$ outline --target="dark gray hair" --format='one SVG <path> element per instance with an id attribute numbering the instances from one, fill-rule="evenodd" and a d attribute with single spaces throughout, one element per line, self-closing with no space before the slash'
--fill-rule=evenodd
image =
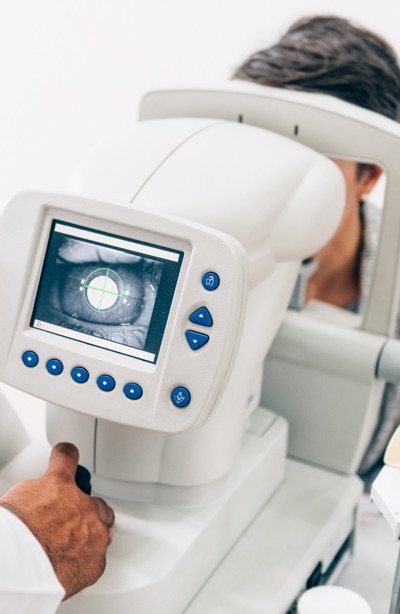
<path id="1" fill-rule="evenodd" d="M 383 38 L 342 18 L 331 16 L 318 16 L 302 19 L 294 23 L 276 44 L 253 54 L 235 71 L 232 77 L 275 87 L 329 94 L 348 102 L 376 112 L 393 119 L 399 119 L 400 81 L 400 68 L 395 52 Z"/>

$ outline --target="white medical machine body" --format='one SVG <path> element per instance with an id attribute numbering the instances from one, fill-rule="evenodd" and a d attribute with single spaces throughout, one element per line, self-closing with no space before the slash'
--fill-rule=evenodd
<path id="1" fill-rule="evenodd" d="M 190 487 L 190 502 L 194 501 L 196 486 L 199 499 L 212 496 L 212 482 L 219 497 L 219 480 L 228 474 L 240 448 L 246 414 L 258 405 L 259 376 L 266 353 L 283 317 L 303 257 L 325 243 L 339 222 L 344 200 L 344 187 L 341 175 L 335 165 L 312 150 L 275 134 L 258 128 L 225 121 L 178 118 L 151 122 L 141 122 L 104 142 L 82 162 L 71 181 L 70 188 L 73 193 L 127 203 L 127 207 L 147 207 L 161 214 L 176 215 L 224 232 L 239 241 L 246 251 L 249 271 L 247 304 L 242 336 L 229 379 L 211 417 L 203 427 L 171 437 L 161 427 L 158 434 L 141 430 L 130 431 L 124 426 L 98 420 L 92 431 L 96 431 L 95 472 L 94 483 L 101 492 L 135 500 L 146 488 L 156 500 L 182 501 L 184 490 L 173 492 L 171 487 Z M 60 422 L 60 411 L 49 408 L 49 441 L 57 441 L 67 425 Z M 187 345 L 182 331 L 182 349 L 191 369 L 196 369 L 196 354 L 202 352 L 206 361 L 210 343 L 194 353 Z M 186 309 L 184 322 L 201 302 L 197 297 Z M 222 297 L 224 309 L 231 309 L 230 302 Z M 328 204 L 329 216 L 320 204 L 322 200 Z M 207 271 L 203 265 L 202 274 L 214 270 L 210 261 Z M 119 443 L 117 454 L 111 443 L 116 439 Z M 223 282 L 214 293 L 223 294 Z M 118 484 L 126 493 L 116 490 Z M 177 465 L 177 458 L 186 461 Z"/>
<path id="2" fill-rule="evenodd" d="M 173 218 L 156 216 L 146 211 L 61 195 L 24 193 L 11 200 L 4 213 L 0 233 L 4 253 L 13 253 L 12 262 L 4 270 L 4 282 L 9 290 L 6 309 L 20 317 L 10 325 L 4 319 L 0 326 L 4 342 L 1 353 L 3 381 L 46 400 L 63 404 L 68 408 L 121 424 L 165 432 L 180 432 L 206 421 L 223 390 L 236 353 L 245 311 L 247 265 L 243 248 L 236 240 L 221 233 Z M 206 352 L 192 351 L 184 333 L 189 329 L 210 330 L 203 325 L 190 323 L 189 317 L 201 307 L 203 302 L 214 321 Z M 202 283 L 203 276 L 218 267 L 219 288 L 207 291 Z M 103 388 L 97 384 L 106 369 L 115 382 L 115 389 Z M 84 365 L 90 377 L 85 383 L 71 376 L 71 370 Z M 190 399 L 180 395 L 175 406 L 171 400 L 172 390 L 182 386 L 191 392 Z M 26 350 L 37 354 L 37 363 L 20 360 Z M 134 375 L 133 397 L 123 391 Z M 52 360 L 62 359 L 63 371 L 55 370 Z M 142 389 L 135 394 L 136 379 Z M 21 218 L 25 221 L 24 229 L 19 226 Z"/>
<path id="3" fill-rule="evenodd" d="M 110 401 L 110 412 L 120 416 L 119 424 L 105 419 L 102 408 L 78 406 L 72 395 L 51 385 L 51 393 L 35 392 L 49 401 L 48 432 L 49 441 L 72 439 L 82 451 L 81 461 L 93 472 L 94 491 L 107 495 L 117 512 L 115 539 L 109 550 L 107 572 L 95 586 L 60 606 L 60 612 L 158 612 L 176 614 L 180 612 L 255 612 L 284 613 L 316 570 L 326 579 L 352 534 L 361 482 L 356 478 L 289 461 L 286 479 L 268 505 L 262 508 L 285 477 L 286 421 L 269 410 L 258 407 L 263 360 L 283 317 L 302 260 L 319 250 L 338 226 L 344 199 L 344 182 L 336 166 L 316 152 L 343 158 L 380 163 L 391 179 L 395 161 L 386 160 L 383 148 L 399 139 L 392 122 L 328 98 L 232 83 L 220 89 L 155 92 L 144 98 L 139 125 L 103 142 L 84 160 L 70 184 L 75 195 L 23 195 L 14 202 L 34 201 L 37 218 L 30 231 L 41 242 L 37 255 L 32 243 L 18 242 L 18 259 L 25 252 L 27 268 L 10 303 L 18 309 L 5 308 L 9 321 L 1 330 L 10 342 L 1 353 L 1 379 L 14 377 L 8 358 L 17 329 L 30 340 L 40 335 L 49 349 L 65 350 L 66 364 L 71 368 L 72 344 L 84 345 L 71 338 L 55 344 L 55 334 L 30 327 L 47 240 L 40 223 L 51 219 L 130 240 L 143 230 L 145 243 L 194 254 L 195 231 L 214 234 L 242 268 L 242 246 L 248 266 L 247 280 L 231 289 L 239 304 L 235 318 L 239 328 L 228 362 L 220 354 L 217 378 L 224 393 L 208 399 L 209 405 L 181 428 L 175 426 L 182 417 L 158 422 L 160 431 L 123 421 L 133 419 Z M 174 297 L 163 343 L 155 373 L 173 345 L 174 332 L 179 331 L 182 351 L 189 351 L 184 337 L 191 308 L 208 306 L 209 292 L 203 287 L 205 298 L 192 299 L 185 271 L 178 284 L 186 308 L 180 307 L 179 292 Z M 1 488 L 45 465 L 48 447 L 27 447 L 0 472 Z M 95 360 L 100 353 L 116 375 L 127 359 L 105 349 L 87 345 L 83 357 L 93 359 L 94 373 L 109 374 Z M 371 302 L 363 325 L 381 350 L 389 333 L 378 317 L 382 311 Z M 398 186 L 389 181 L 382 229 L 395 241 L 393 228 L 399 217 L 391 204 L 398 195 Z M 372 365 L 365 388 L 378 398 L 382 382 L 375 383 Z M 245 587 L 240 580 L 244 564 L 254 571 L 249 562 L 257 560 L 258 572 L 247 578 Z M 58 376 L 41 371 L 46 379 L 70 382 L 68 367 Z M 397 268 L 392 253 L 386 267 L 396 288 Z M 158 239 L 152 236 L 152 227 L 136 225 L 135 215 L 142 221 L 153 217 Z M 383 298 L 388 329 L 393 324 L 393 310 Z M 9 359 L 24 373 L 29 370 L 12 351 Z M 187 606 L 225 555 L 225 560 L 191 604 Z M 13 251 L 15 238 L 0 230 L 8 248 Z M 169 399 L 173 387 L 185 387 L 182 380 L 171 380 L 167 386 Z M 0 245 L 0 261 L 9 266 L 12 259 Z M 9 207 L 4 214 L 16 233 L 18 229 Z M 190 360 L 210 346 L 212 335 L 209 342 L 198 350 L 189 349 Z M 129 382 L 150 371 L 136 367 Z M 118 386 L 111 392 L 100 391 L 102 395 L 115 400 Z M 170 216 L 175 216 L 182 235 L 174 231 Z M 209 262 L 200 273 L 218 272 Z M 289 378 L 278 382 L 283 389 L 291 387 Z M 244 539 L 230 549 L 249 524 Z M 187 408 L 168 407 L 167 411 L 186 412 Z M 31 306 L 24 309 L 25 289 Z M 25 388 L 16 377 L 11 384 Z M 265 543 L 255 528 L 262 529 Z M 168 243 L 172 236 L 180 245 Z"/>
<path id="4" fill-rule="evenodd" d="M 281 90 L 233 80 L 224 88 L 185 89 L 151 92 L 142 100 L 141 119 L 182 116 L 217 117 L 270 129 L 305 144 L 328 157 L 380 165 L 388 177 L 377 252 L 371 286 L 363 317 L 314 301 L 298 312 L 289 310 L 265 362 L 263 376 L 261 404 L 285 417 L 289 424 L 289 455 L 346 474 L 353 474 L 357 469 L 377 423 L 385 377 L 396 381 L 389 369 L 377 369 L 381 356 L 389 353 L 390 339 L 394 333 L 399 302 L 400 230 L 400 173 L 397 162 L 400 155 L 400 126 L 392 120 L 328 96 Z"/>
<path id="5" fill-rule="evenodd" d="M 327 242 L 339 222 L 344 204 L 344 182 L 338 167 L 315 151 L 266 130 L 230 122 L 199 119 L 175 119 L 141 123 L 104 144 L 78 168 L 70 187 L 74 194 L 24 193 L 14 198 L 4 210 L 0 226 L 0 259 L 7 288 L 1 332 L 4 342 L 0 351 L 1 380 L 50 402 L 47 429 L 50 442 L 69 439 L 79 446 L 82 463 L 91 471 L 94 492 L 107 496 L 117 513 L 116 535 L 109 551 L 107 573 L 96 586 L 61 606 L 59 611 L 156 612 L 161 600 L 165 614 L 181 612 L 284 479 L 287 436 L 286 420 L 258 407 L 259 377 L 263 361 L 286 310 L 302 259 Z M 119 332 L 117 343 L 109 330 L 126 296 L 120 286 L 126 262 L 134 269 L 137 261 L 153 259 L 173 268 L 173 282 L 156 281 L 153 312 L 158 318 L 171 307 L 154 350 L 146 345 L 127 350 Z M 49 447 L 27 448 L 4 468 L 2 489 L 23 475 L 24 467 L 36 472 L 44 466 Z M 135 324 L 145 322 L 150 337 L 152 322 L 145 288 L 142 309 Z M 213 323 L 206 332 L 202 322 L 190 320 L 199 309 L 209 314 Z M 192 346 L 186 332 L 210 337 L 201 349 Z M 125 387 L 134 393 L 140 385 L 142 396 L 126 399 Z M 160 311 L 156 301 L 168 292 L 169 300 Z M 76 380 L 86 371 L 87 381 Z"/>

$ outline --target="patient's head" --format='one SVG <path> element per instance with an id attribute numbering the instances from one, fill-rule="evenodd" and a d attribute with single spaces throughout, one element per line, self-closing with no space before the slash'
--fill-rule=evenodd
<path id="1" fill-rule="evenodd" d="M 304 18 L 294 23 L 276 44 L 254 53 L 235 71 L 234 78 L 255 82 L 267 86 L 329 94 L 348 102 L 384 115 L 392 119 L 397 119 L 400 96 L 400 69 L 395 52 L 389 44 L 379 36 L 342 18 L 330 16 L 317 16 L 310 18 Z"/>
<path id="2" fill-rule="evenodd" d="M 347 102 L 383 115 L 391 119 L 400 120 L 400 68 L 395 52 L 389 44 L 379 36 L 342 18 L 331 16 L 317 16 L 302 19 L 294 23 L 276 44 L 254 53 L 235 71 L 233 78 L 254 82 L 266 86 L 331 95 Z M 308 281 L 307 298 L 315 298 L 341 306 L 346 306 L 359 296 L 360 288 L 360 255 L 364 240 L 360 214 L 360 203 L 374 187 L 383 170 L 373 164 L 361 164 L 354 161 L 334 160 L 344 175 L 346 186 L 346 200 L 344 212 L 340 225 L 329 243 L 315 255 L 319 261 L 319 268 Z"/>

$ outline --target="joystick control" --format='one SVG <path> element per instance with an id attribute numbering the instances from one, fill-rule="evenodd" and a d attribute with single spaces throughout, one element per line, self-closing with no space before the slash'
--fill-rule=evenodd
<path id="1" fill-rule="evenodd" d="M 92 487 L 90 482 L 91 478 L 91 474 L 84 466 L 78 465 L 75 477 L 75 481 L 77 486 L 86 494 L 90 495 Z"/>

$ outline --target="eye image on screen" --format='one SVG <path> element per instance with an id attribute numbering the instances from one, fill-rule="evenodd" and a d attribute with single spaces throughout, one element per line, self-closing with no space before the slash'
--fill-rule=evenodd
<path id="1" fill-rule="evenodd" d="M 182 259 L 182 252 L 172 251 L 155 245 L 145 244 L 63 223 L 55 222 L 51 233 L 31 323 L 33 327 L 143 359 L 155 362 L 161 343 Z"/>
<path id="2" fill-rule="evenodd" d="M 69 238 L 64 238 L 60 244 L 54 268 L 54 279 L 49 291 L 47 308 L 43 319 L 50 320 L 55 324 L 98 337 L 140 349 L 144 347 L 163 266 L 161 262 L 90 244 Z"/>

